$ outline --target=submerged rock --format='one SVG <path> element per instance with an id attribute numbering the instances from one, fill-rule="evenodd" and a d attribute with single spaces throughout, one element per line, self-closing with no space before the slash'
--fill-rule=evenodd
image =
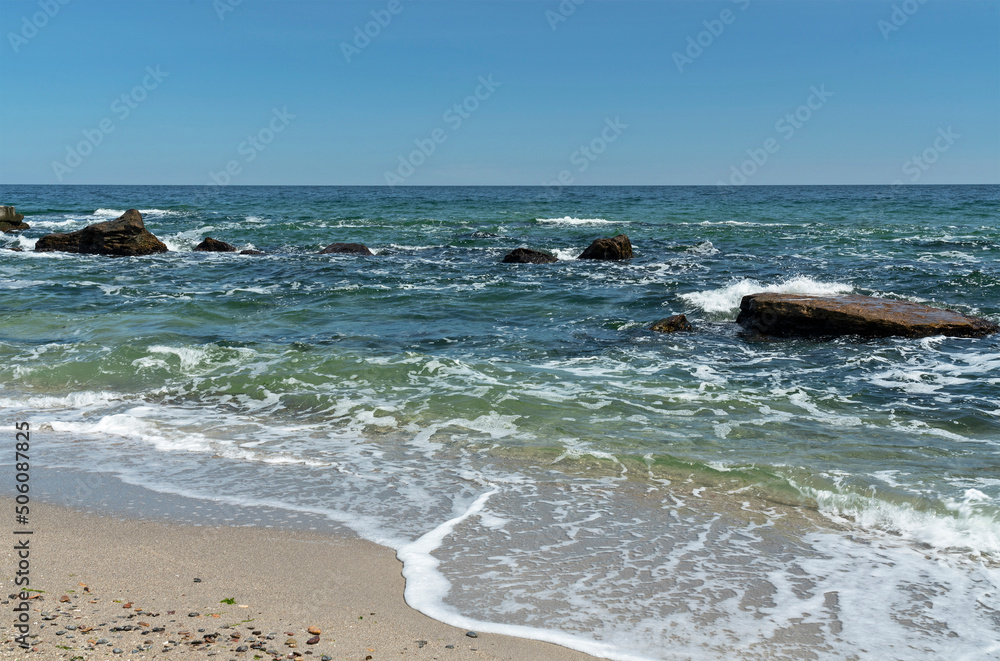
<path id="1" fill-rule="evenodd" d="M 538 264 L 545 264 L 558 262 L 557 258 L 546 253 L 525 248 L 519 248 L 512 251 L 505 256 L 501 262 L 505 263 Z"/>
<path id="2" fill-rule="evenodd" d="M 362 244 L 356 243 L 332 243 L 317 254 L 351 254 L 374 255 L 367 247 Z"/>
<path id="3" fill-rule="evenodd" d="M 14 206 L 0 206 L 0 231 L 8 233 L 21 231 L 30 229 L 30 225 L 23 223 L 24 215 L 16 213 Z"/>
<path id="4" fill-rule="evenodd" d="M 680 314 L 659 320 L 650 326 L 650 330 L 664 333 L 685 332 L 689 332 L 694 330 L 692 326 L 683 314 Z"/>
<path id="5" fill-rule="evenodd" d="M 909 302 L 857 295 L 825 296 L 773 293 L 759 293 L 746 296 L 742 299 L 737 323 L 744 327 L 764 334 L 782 336 L 826 336 L 857 335 L 865 337 L 887 337 L 891 336 L 922 337 L 937 335 L 961 337 L 979 337 L 1000 331 L 1000 327 L 987 320 L 968 316 L 952 311 Z"/>
<path id="6" fill-rule="evenodd" d="M 262 255 L 267 254 L 263 251 L 250 249 L 245 249 L 240 251 L 239 255 Z"/>
<path id="7" fill-rule="evenodd" d="M 224 252 L 235 252 L 238 250 L 233 246 L 225 242 L 214 239 L 210 237 L 206 237 L 199 245 L 194 248 L 195 251 Z"/>
<path id="8" fill-rule="evenodd" d="M 633 255 L 632 246 L 629 238 L 623 234 L 610 238 L 606 238 L 595 240 L 577 259 L 588 259 L 613 261 L 631 259 Z"/>
<path id="9" fill-rule="evenodd" d="M 141 215 L 136 209 L 130 209 L 117 219 L 95 224 L 71 233 L 54 233 L 42 237 L 36 242 L 35 251 L 40 252 L 60 251 L 64 252 L 118 256 L 137 256 L 165 252 L 169 249 L 144 227 Z"/>

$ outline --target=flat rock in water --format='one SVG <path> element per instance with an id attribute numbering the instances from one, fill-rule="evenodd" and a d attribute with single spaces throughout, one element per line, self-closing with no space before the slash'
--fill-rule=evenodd
<path id="1" fill-rule="evenodd" d="M 135 256 L 166 252 L 168 248 L 144 227 L 141 215 L 136 209 L 130 209 L 117 219 L 91 225 L 75 232 L 49 234 L 38 239 L 34 250 L 38 252 L 50 252 L 55 251 L 116 256 Z"/>
<path id="2" fill-rule="evenodd" d="M 680 314 L 659 320 L 650 327 L 650 330 L 664 333 L 685 332 L 694 331 L 692 326 L 683 314 Z"/>
<path id="3" fill-rule="evenodd" d="M 759 293 L 746 296 L 742 299 L 737 323 L 746 328 L 764 334 L 782 336 L 826 336 L 857 335 L 865 337 L 887 337 L 891 336 L 922 337 L 938 335 L 961 337 L 979 337 L 1000 331 L 998 325 L 984 319 L 966 316 L 956 312 L 914 303 L 859 295 L 821 296 L 775 293 Z"/>
<path id="4" fill-rule="evenodd" d="M 519 248 L 512 251 L 505 256 L 502 261 L 504 263 L 540 264 L 545 264 L 558 262 L 557 258 L 546 253 L 525 248 Z"/>
<path id="5" fill-rule="evenodd" d="M 362 244 L 356 243 L 332 243 L 317 254 L 351 254 L 374 255 L 367 247 Z"/>
<path id="6" fill-rule="evenodd" d="M 267 254 L 263 251 L 255 250 L 251 249 L 240 250 L 240 255 L 262 255 Z"/>
<path id="7" fill-rule="evenodd" d="M 606 238 L 595 240 L 577 259 L 588 259 L 614 261 L 631 259 L 633 255 L 632 246 L 629 238 L 623 234 L 610 238 Z"/>
<path id="8" fill-rule="evenodd" d="M 195 251 L 224 252 L 235 252 L 238 250 L 233 246 L 225 242 L 214 239 L 210 237 L 206 237 L 199 245 L 194 248 Z"/>

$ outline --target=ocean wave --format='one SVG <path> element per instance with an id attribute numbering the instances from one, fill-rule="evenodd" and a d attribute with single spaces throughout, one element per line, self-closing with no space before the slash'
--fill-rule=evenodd
<path id="1" fill-rule="evenodd" d="M 721 251 L 715 247 L 712 242 L 706 240 L 694 246 L 688 247 L 685 252 L 701 255 L 712 255 L 717 254 Z"/>
<path id="2" fill-rule="evenodd" d="M 161 241 L 165 244 L 170 251 L 181 252 L 192 251 L 194 247 L 203 241 L 207 233 L 219 229 L 213 225 L 208 225 L 199 228 L 183 231 L 172 235 L 159 237 Z"/>
<path id="3" fill-rule="evenodd" d="M 143 217 L 152 216 L 175 216 L 182 215 L 184 212 L 173 210 L 167 210 L 154 208 L 152 209 L 140 209 L 138 210 Z M 118 218 L 127 211 L 124 209 L 99 208 L 94 211 L 92 215 L 98 217 L 113 219 Z"/>
<path id="4" fill-rule="evenodd" d="M 72 231 L 77 228 L 81 228 L 87 225 L 88 221 L 76 218 L 69 218 L 62 220 L 38 220 L 32 219 L 30 225 L 32 229 L 47 229 L 60 232 Z"/>
<path id="5" fill-rule="evenodd" d="M 893 502 L 874 496 L 805 487 L 791 482 L 802 493 L 817 502 L 821 513 L 839 522 L 848 521 L 867 529 L 877 531 L 944 551 L 993 556 L 1000 555 L 1000 509 L 992 498 L 975 488 L 967 489 L 960 498 L 945 498 L 940 501 L 945 510 L 919 509 L 909 502 Z"/>
<path id="6" fill-rule="evenodd" d="M 743 297 L 750 294 L 765 292 L 813 295 L 828 295 L 850 294 L 855 290 L 851 284 L 819 281 L 806 276 L 797 276 L 778 283 L 766 285 L 755 279 L 745 278 L 721 288 L 681 294 L 678 297 L 708 313 L 732 313 L 737 310 Z"/>
<path id="7" fill-rule="evenodd" d="M 540 223 L 559 225 L 602 225 L 621 224 L 627 221 L 611 221 L 599 218 L 591 218 L 589 219 L 566 216 L 561 218 L 539 218 L 535 220 Z"/>

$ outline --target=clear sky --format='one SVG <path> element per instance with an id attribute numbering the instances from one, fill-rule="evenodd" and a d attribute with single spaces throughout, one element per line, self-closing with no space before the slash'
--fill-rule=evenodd
<path id="1" fill-rule="evenodd" d="M 0 182 L 88 184 L 464 184 L 623 184 L 777 184 L 1000 183 L 1000 0 L 375 0 L 0 0 Z"/>

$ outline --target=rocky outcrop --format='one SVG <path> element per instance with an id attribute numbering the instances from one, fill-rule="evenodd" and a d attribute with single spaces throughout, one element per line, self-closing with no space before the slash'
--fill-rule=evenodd
<path id="1" fill-rule="evenodd" d="M 166 252 L 168 248 L 144 227 L 141 215 L 136 209 L 130 209 L 117 219 L 91 225 L 75 232 L 50 234 L 42 237 L 36 242 L 35 252 L 50 252 L 54 251 L 115 256 L 135 256 Z"/>
<path id="2" fill-rule="evenodd" d="M 206 237 L 199 245 L 194 248 L 195 251 L 220 252 L 235 252 L 238 250 L 233 246 L 225 242 L 214 239 L 210 237 Z"/>
<path id="3" fill-rule="evenodd" d="M 627 236 L 622 234 L 614 237 L 595 240 L 577 259 L 588 259 L 613 261 L 631 259 L 633 255 L 631 242 Z"/>
<path id="4" fill-rule="evenodd" d="M 534 264 L 545 264 L 558 262 L 557 258 L 549 254 L 525 248 L 519 248 L 512 251 L 505 256 L 501 262 L 505 263 Z"/>
<path id="5" fill-rule="evenodd" d="M 683 314 L 679 314 L 659 320 L 650 326 L 650 330 L 663 333 L 688 332 L 695 330 Z"/>
<path id="6" fill-rule="evenodd" d="M 891 336 L 922 337 L 937 335 L 964 337 L 979 337 L 1000 331 L 996 324 L 984 319 L 966 316 L 952 311 L 909 302 L 856 295 L 830 296 L 816 296 L 776 293 L 760 293 L 746 296 L 742 299 L 737 323 L 748 329 L 769 335 L 784 336 L 828 336 L 857 335 L 865 337 L 887 337 Z"/>
<path id="7" fill-rule="evenodd" d="M 317 254 L 351 254 L 374 255 L 367 247 L 362 244 L 356 243 L 334 243 L 329 245 Z"/>
<path id="8" fill-rule="evenodd" d="M 262 255 L 267 254 L 263 251 L 256 250 L 250 249 L 247 249 L 240 251 L 239 255 Z"/>
<path id="9" fill-rule="evenodd" d="M 21 231 L 30 229 L 29 225 L 23 222 L 24 215 L 16 213 L 14 206 L 0 206 L 0 232 L 4 232 L 8 233 Z"/>

